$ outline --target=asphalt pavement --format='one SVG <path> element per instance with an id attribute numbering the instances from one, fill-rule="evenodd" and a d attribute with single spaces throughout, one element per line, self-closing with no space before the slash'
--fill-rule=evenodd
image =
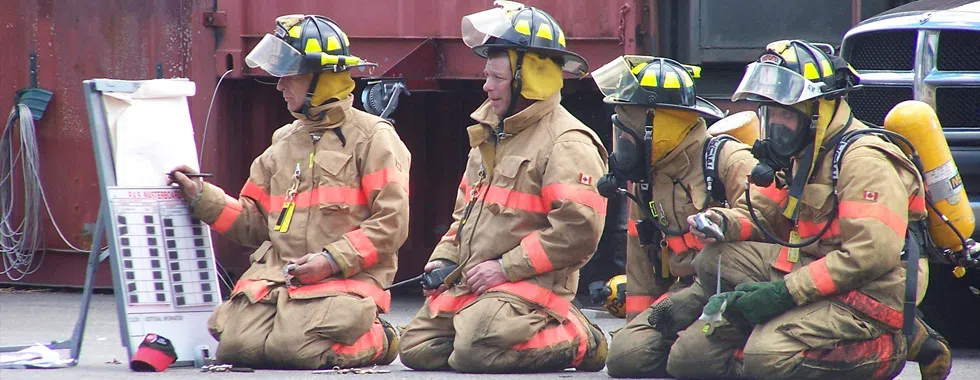
<path id="1" fill-rule="evenodd" d="M 96 380 L 157 378 L 176 379 L 283 379 L 295 380 L 336 378 L 342 376 L 354 378 L 413 379 L 513 379 L 609 379 L 604 370 L 598 373 L 581 373 L 573 370 L 543 374 L 483 375 L 442 372 L 417 372 L 406 368 L 397 359 L 392 365 L 376 367 L 391 372 L 380 374 L 315 374 L 311 371 L 275 371 L 261 370 L 251 373 L 204 373 L 191 367 L 171 368 L 161 373 L 134 373 L 129 370 L 124 347 L 120 343 L 118 319 L 113 295 L 96 294 L 93 300 L 77 366 L 58 369 L 0 369 L 0 380 L 89 379 Z M 16 290 L 0 287 L 0 346 L 28 344 L 66 339 L 70 336 L 78 316 L 81 293 L 44 290 Z M 980 379 L 980 350 L 955 350 L 951 380 Z M 421 296 L 399 295 L 393 300 L 391 312 L 385 318 L 397 325 L 406 325 L 424 301 Z M 625 322 L 602 312 L 590 312 L 589 314 L 606 333 L 622 326 Z M 909 363 L 898 378 L 904 380 L 919 379 L 916 363 Z M 68 351 L 59 351 L 64 358 Z"/>

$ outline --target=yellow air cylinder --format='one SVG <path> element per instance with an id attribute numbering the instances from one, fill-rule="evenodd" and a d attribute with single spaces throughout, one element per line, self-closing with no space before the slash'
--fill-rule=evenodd
<path id="1" fill-rule="evenodd" d="M 967 195 L 935 111 L 926 103 L 914 100 L 908 100 L 898 104 L 889 111 L 884 120 L 884 129 L 898 133 L 909 140 L 919 155 L 924 170 L 923 177 L 927 190 L 931 197 L 937 210 L 947 217 L 953 226 L 967 239 L 973 233 L 975 226 L 975 217 L 970 206 Z M 933 210 L 927 208 L 929 216 L 930 234 L 937 246 L 957 251 L 964 249 L 959 238 L 939 217 Z"/>
<path id="2" fill-rule="evenodd" d="M 717 136 L 721 134 L 727 134 L 735 138 L 741 142 L 750 146 L 760 137 L 760 121 L 755 111 L 742 111 L 726 117 L 716 122 L 709 127 L 708 131 L 711 136 Z"/>

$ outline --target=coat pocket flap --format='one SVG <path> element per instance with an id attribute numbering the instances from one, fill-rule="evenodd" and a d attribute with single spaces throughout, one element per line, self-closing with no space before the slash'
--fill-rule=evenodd
<path id="1" fill-rule="evenodd" d="M 332 176 L 338 176 L 351 159 L 352 155 L 346 153 L 334 151 L 327 151 L 325 150 L 316 152 L 313 159 L 316 164 L 321 167 Z"/>
<path id="2" fill-rule="evenodd" d="M 511 179 L 516 178 L 520 171 L 523 163 L 529 161 L 529 159 L 521 156 L 512 155 L 503 157 L 498 165 L 498 173 L 503 176 Z"/>

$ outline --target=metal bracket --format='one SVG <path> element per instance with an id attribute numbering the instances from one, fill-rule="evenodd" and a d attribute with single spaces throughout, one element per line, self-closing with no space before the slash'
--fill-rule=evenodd
<path id="1" fill-rule="evenodd" d="M 31 52 L 29 58 L 29 76 L 30 88 L 36 88 L 38 84 L 37 79 L 37 52 Z"/>
<path id="2" fill-rule="evenodd" d="M 202 22 L 204 26 L 208 27 L 219 28 L 225 28 L 227 25 L 227 11 L 210 11 L 208 12 L 203 12 L 203 18 Z"/>

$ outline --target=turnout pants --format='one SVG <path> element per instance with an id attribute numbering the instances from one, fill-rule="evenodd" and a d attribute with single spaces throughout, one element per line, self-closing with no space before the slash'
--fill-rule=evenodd
<path id="1" fill-rule="evenodd" d="M 680 333 L 669 354 L 666 368 L 671 375 L 683 378 L 716 379 L 765 379 L 769 378 L 820 379 L 892 379 L 901 371 L 905 364 L 906 342 L 901 332 L 869 316 L 888 307 L 856 290 L 794 308 L 743 333 L 725 321 L 709 323 L 699 320 Z M 780 245 L 754 242 L 736 242 L 708 245 L 695 260 L 699 276 L 708 292 L 713 293 L 720 254 L 722 291 L 731 291 L 738 283 L 770 281 L 782 278 L 783 274 L 772 267 L 780 251 Z M 814 260 L 809 257 L 801 257 L 794 270 Z"/>
<path id="2" fill-rule="evenodd" d="M 418 370 L 452 370 L 477 373 L 504 373 L 560 371 L 566 368 L 577 367 L 587 355 L 596 350 L 596 339 L 590 336 L 590 323 L 578 309 L 572 305 L 562 321 L 540 307 L 513 295 L 501 292 L 488 292 L 476 297 L 470 294 L 453 297 L 445 293 L 429 298 L 400 335 L 400 359 L 405 366 Z M 600 334 L 599 339 L 606 339 Z"/>
<path id="3" fill-rule="evenodd" d="M 269 369 L 318 369 L 339 366 L 343 368 L 358 367 L 374 364 L 387 350 L 387 340 L 381 324 L 377 317 L 377 307 L 372 299 L 342 293 L 308 299 L 292 298 L 282 284 L 270 288 L 268 293 L 254 301 L 243 293 L 236 294 L 228 301 L 218 306 L 208 321 L 209 332 L 220 342 L 215 354 L 220 362 L 247 367 Z"/>
<path id="4" fill-rule="evenodd" d="M 630 321 L 612 337 L 607 365 L 608 374 L 612 377 L 624 377 L 628 378 L 643 377 L 670 377 L 666 369 L 668 354 L 677 337 L 678 332 L 693 323 L 701 314 L 707 299 L 699 281 L 695 281 L 692 285 L 675 292 L 664 295 L 653 304 Z"/>

